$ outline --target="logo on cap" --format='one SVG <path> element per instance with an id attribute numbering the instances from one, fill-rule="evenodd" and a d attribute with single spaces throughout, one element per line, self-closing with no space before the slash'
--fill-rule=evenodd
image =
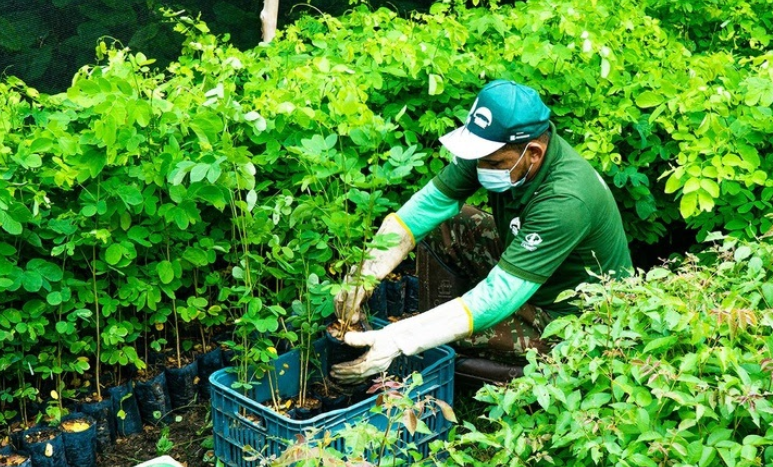
<path id="1" fill-rule="evenodd" d="M 470 118 L 471 122 L 483 129 L 487 128 L 491 124 L 493 120 L 493 116 L 491 110 L 486 107 L 475 108 L 477 105 L 478 101 L 477 98 L 473 105 L 474 111 L 471 113 Z"/>

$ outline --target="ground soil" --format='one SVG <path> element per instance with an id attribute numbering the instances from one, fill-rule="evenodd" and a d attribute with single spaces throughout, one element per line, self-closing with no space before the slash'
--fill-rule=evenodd
<path id="1" fill-rule="evenodd" d="M 211 445 L 212 427 L 209 415 L 209 401 L 205 401 L 194 406 L 187 411 L 179 414 L 181 420 L 170 422 L 168 438 L 174 445 L 170 452 L 162 453 L 157 452 L 157 444 L 162 435 L 162 427 L 145 425 L 143 432 L 118 439 L 114 445 L 104 452 L 99 454 L 97 467 L 131 467 L 164 454 L 168 455 L 187 467 L 214 467 L 214 458 L 210 448 L 203 447 L 202 443 Z"/>

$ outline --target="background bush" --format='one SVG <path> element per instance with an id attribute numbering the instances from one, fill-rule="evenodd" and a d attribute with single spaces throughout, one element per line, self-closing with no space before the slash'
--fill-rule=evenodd
<path id="1" fill-rule="evenodd" d="M 539 358 L 532 352 L 525 376 L 505 388 L 485 387 L 476 397 L 488 403 L 486 429 L 473 426 L 450 444 L 450 465 L 496 465 L 653 466 L 668 465 L 733 466 L 769 465 L 773 453 L 771 428 L 771 332 L 773 328 L 773 276 L 769 264 L 773 249 L 769 243 L 740 243 L 732 239 L 671 269 L 656 268 L 643 275 L 623 282 L 583 287 L 578 296 L 587 313 L 550 323 L 545 333 L 560 341 L 550 354 Z"/>

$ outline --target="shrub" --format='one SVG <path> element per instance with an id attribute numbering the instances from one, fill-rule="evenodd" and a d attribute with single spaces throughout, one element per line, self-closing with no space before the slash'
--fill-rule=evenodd
<path id="1" fill-rule="evenodd" d="M 579 302 L 587 311 L 580 317 L 562 318 L 550 323 L 544 334 L 559 339 L 559 344 L 544 358 L 531 353 L 525 377 L 515 380 L 506 388 L 484 387 L 476 397 L 488 404 L 489 430 L 479 430 L 467 423 L 469 430 L 450 444 L 450 464 L 485 465 L 661 466 L 665 465 L 748 466 L 771 462 L 773 438 L 770 431 L 772 375 L 770 344 L 773 338 L 773 294 L 771 261 L 773 246 L 768 243 L 745 243 L 729 240 L 699 256 L 689 256 L 681 265 L 654 269 L 624 282 L 582 286 L 578 292 Z M 471 453 L 482 446 L 490 449 L 490 459 L 476 461 Z"/>

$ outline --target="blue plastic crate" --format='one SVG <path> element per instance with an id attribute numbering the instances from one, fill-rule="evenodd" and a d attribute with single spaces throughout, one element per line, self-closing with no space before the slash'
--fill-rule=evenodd
<path id="1" fill-rule="evenodd" d="M 216 457 L 228 466 L 237 467 L 255 467 L 262 464 L 258 457 L 267 458 L 278 456 L 294 442 L 298 434 L 307 439 L 320 438 L 327 432 L 331 434 L 339 433 L 346 425 L 368 422 L 382 430 L 386 428 L 387 420 L 385 415 L 370 411 L 376 404 L 377 394 L 346 408 L 326 412 L 307 420 L 294 420 L 279 414 L 258 402 L 270 400 L 271 395 L 268 382 L 261 380 L 255 381 L 251 390 L 245 395 L 230 387 L 236 380 L 235 374 L 224 369 L 211 374 L 212 414 Z M 428 395 L 452 405 L 454 377 L 454 350 L 447 346 L 441 346 L 410 357 L 402 356 L 394 360 L 388 374 L 404 377 L 414 372 L 422 373 L 423 383 L 411 393 L 414 399 L 419 400 Z M 429 427 L 431 434 L 416 433 L 411 436 L 405 429 L 402 444 L 412 443 L 424 457 L 429 453 L 429 443 L 436 439 L 445 439 L 451 424 L 439 411 L 425 411 L 421 419 Z M 274 372 L 278 381 L 274 381 L 282 398 L 298 396 L 299 388 L 300 363 L 298 352 L 294 350 L 278 357 L 274 366 L 282 371 Z M 322 367 L 327 370 L 327 355 L 325 342 L 323 338 L 314 344 Z M 345 452 L 344 439 L 336 438 L 330 446 L 341 452 Z"/>

